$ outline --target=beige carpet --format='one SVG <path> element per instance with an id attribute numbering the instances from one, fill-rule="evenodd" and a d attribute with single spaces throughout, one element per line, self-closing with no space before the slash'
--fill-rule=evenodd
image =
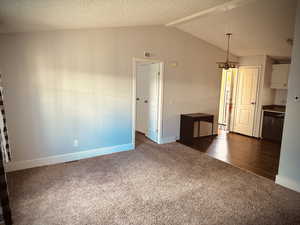
<path id="1" fill-rule="evenodd" d="M 266 179 L 241 170 L 177 143 L 168 144 L 159 146 L 148 141 L 139 140 L 137 150 L 98 157 L 75 162 L 15 172 L 8 175 L 14 224 L 33 225 L 145 225 L 198 225 L 202 224 L 229 225 L 243 225 L 282 224 L 293 225 L 300 224 L 300 194 L 281 187 Z"/>

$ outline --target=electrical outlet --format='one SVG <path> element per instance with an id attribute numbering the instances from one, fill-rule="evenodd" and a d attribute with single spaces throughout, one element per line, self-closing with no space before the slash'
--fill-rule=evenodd
<path id="1" fill-rule="evenodd" d="M 73 143 L 73 145 L 74 147 L 78 147 L 79 146 L 79 142 L 76 138 Z"/>

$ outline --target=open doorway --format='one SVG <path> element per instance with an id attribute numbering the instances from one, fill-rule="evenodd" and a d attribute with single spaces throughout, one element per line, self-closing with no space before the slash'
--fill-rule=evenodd
<path id="1" fill-rule="evenodd" d="M 237 69 L 231 69 L 227 70 L 223 70 L 222 73 L 222 78 L 220 96 L 219 111 L 219 115 L 218 122 L 219 132 L 228 132 L 232 129 L 233 125 L 233 114 L 234 94 L 235 90 L 234 89 L 236 81 Z"/>
<path id="2" fill-rule="evenodd" d="M 133 98 L 134 96 L 133 103 L 134 107 L 133 112 L 133 142 L 135 144 L 136 134 L 145 136 L 148 139 L 156 143 L 161 143 L 162 125 L 162 102 L 163 88 L 163 62 L 155 60 L 141 59 L 134 59 L 133 64 L 133 77 L 134 75 L 133 84 Z"/>
<path id="3" fill-rule="evenodd" d="M 241 134 L 252 137 L 254 136 L 254 126 L 256 122 L 257 118 L 257 98 L 259 89 L 258 85 L 259 79 L 259 68 L 254 66 L 241 66 L 237 69 L 223 70 L 222 75 L 221 89 L 220 93 L 219 114 L 218 122 L 219 124 L 219 133 L 224 133 L 233 132 Z"/>

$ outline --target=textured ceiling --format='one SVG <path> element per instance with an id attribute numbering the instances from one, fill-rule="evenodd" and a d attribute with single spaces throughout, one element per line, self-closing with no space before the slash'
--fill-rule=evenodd
<path id="1" fill-rule="evenodd" d="M 164 24 L 179 18 L 187 16 L 194 13 L 229 1 L 230 0 L 0 0 L 0 33 L 15 32 L 22 32 L 40 30 L 73 29 L 82 28 L 109 27 L 135 26 L 146 25 L 155 25 Z"/>
<path id="2" fill-rule="evenodd" d="M 76 29 L 83 28 L 117 27 L 155 25 L 163 25 L 196 14 L 201 14 L 202 16 L 174 25 L 181 30 L 187 32 L 225 50 L 226 43 L 224 34 L 231 31 L 233 35 L 231 46 L 231 52 L 237 56 L 260 55 L 265 54 L 277 57 L 290 57 L 292 47 L 286 43 L 286 39 L 293 37 L 296 4 L 297 0 L 0 0 L 0 33 L 21 32 L 26 32 L 42 30 Z M 238 2 L 246 2 L 237 7 L 227 7 L 226 10 L 213 10 L 216 6 L 221 8 L 224 3 L 228 3 L 234 5 Z"/>
<path id="3" fill-rule="evenodd" d="M 197 18 L 188 22 L 176 25 L 176 27 L 223 49 L 225 49 L 226 44 L 225 39 L 225 33 L 229 32 L 233 33 L 231 48 L 231 52 L 237 56 L 260 55 L 266 54 L 268 55 L 280 57 L 289 57 L 291 54 L 292 47 L 286 43 L 286 38 L 293 38 L 296 7 L 296 0 L 258 0 L 244 6 L 216 14 L 212 14 Z"/>

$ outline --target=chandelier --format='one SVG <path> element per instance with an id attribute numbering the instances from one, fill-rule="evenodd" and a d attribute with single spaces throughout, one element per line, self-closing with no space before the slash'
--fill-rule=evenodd
<path id="1" fill-rule="evenodd" d="M 230 50 L 230 39 L 232 35 L 232 33 L 226 33 L 227 39 L 228 39 L 227 44 L 227 50 L 226 61 L 224 62 L 217 62 L 219 68 L 221 68 L 227 70 L 231 68 L 235 68 L 239 65 L 238 64 L 237 62 L 229 61 L 229 57 L 230 53 L 229 48 Z"/>

